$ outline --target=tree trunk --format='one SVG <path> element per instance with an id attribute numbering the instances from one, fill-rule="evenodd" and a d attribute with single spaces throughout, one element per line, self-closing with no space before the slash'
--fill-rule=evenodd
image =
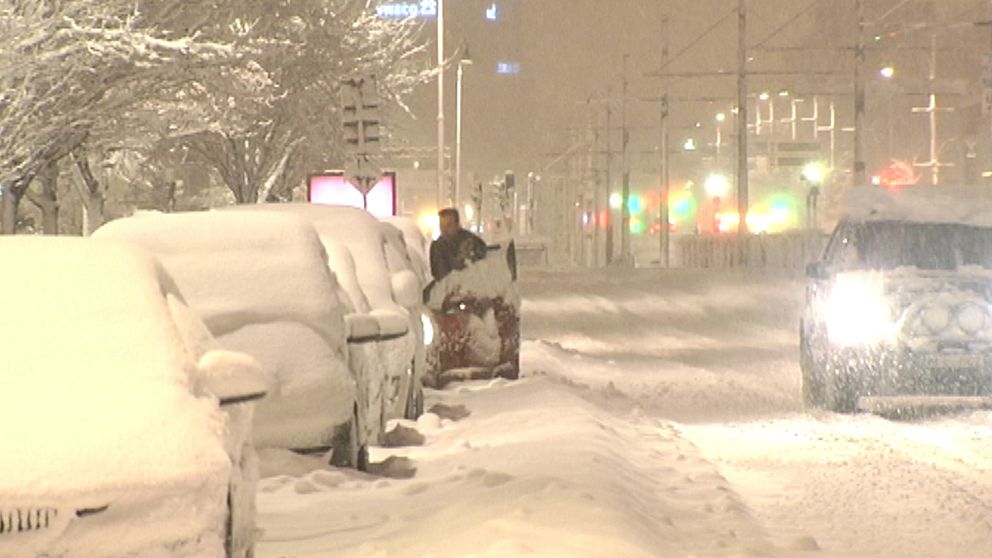
<path id="1" fill-rule="evenodd" d="M 38 176 L 42 189 L 38 205 L 42 213 L 43 234 L 47 235 L 59 235 L 59 211 L 58 188 L 58 163 L 52 162 L 44 168 Z"/>
<path id="2" fill-rule="evenodd" d="M 72 158 L 78 172 L 78 176 L 82 186 L 79 190 L 82 198 L 83 218 L 82 235 L 88 236 L 103 224 L 105 217 L 104 213 L 105 197 L 105 185 L 96 179 L 91 170 L 88 157 L 84 149 L 80 148 L 73 152 Z"/>
<path id="3" fill-rule="evenodd" d="M 3 188 L 3 194 L 0 198 L 3 201 L 0 204 L 0 234 L 5 235 L 11 235 L 15 234 L 18 214 L 18 210 L 22 194 L 18 192 L 17 188 L 7 186 Z"/>

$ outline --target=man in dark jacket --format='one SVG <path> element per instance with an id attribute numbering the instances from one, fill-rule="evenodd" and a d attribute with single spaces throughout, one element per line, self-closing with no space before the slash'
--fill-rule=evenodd
<path id="1" fill-rule="evenodd" d="M 485 257 L 487 249 L 485 242 L 473 233 L 463 228 L 460 223 L 460 217 L 457 209 L 447 208 L 439 212 L 441 236 L 432 243 L 430 250 L 430 259 L 432 275 L 435 281 L 439 281 L 453 271 L 463 269 L 469 264 L 480 260 Z"/>

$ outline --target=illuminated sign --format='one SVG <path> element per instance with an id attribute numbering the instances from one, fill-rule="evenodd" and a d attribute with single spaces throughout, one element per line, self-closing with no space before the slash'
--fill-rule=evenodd
<path id="1" fill-rule="evenodd" d="M 308 187 L 308 199 L 311 203 L 354 207 L 367 210 L 371 214 L 378 218 L 390 217 L 396 214 L 396 188 L 395 173 L 385 173 L 372 189 L 365 195 L 340 173 L 330 173 L 310 177 Z"/>
<path id="2" fill-rule="evenodd" d="M 422 0 L 418 2 L 391 2 L 382 4 L 376 7 L 376 12 L 379 17 L 390 19 L 419 18 L 435 18 L 438 14 L 437 0 Z"/>
<path id="3" fill-rule="evenodd" d="M 485 9 L 485 18 L 489 21 L 498 21 L 499 17 L 499 10 L 498 6 L 494 3 L 493 3 Z"/>
<path id="4" fill-rule="evenodd" d="M 520 71 L 520 64 L 515 62 L 498 62 L 497 65 L 497 73 L 500 74 L 509 75 L 518 74 Z"/>

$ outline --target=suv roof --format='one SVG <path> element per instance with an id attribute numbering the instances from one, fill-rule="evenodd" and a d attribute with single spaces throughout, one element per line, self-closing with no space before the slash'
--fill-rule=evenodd
<path id="1" fill-rule="evenodd" d="M 845 189 L 841 205 L 843 218 L 850 222 L 866 222 L 893 221 L 927 223 L 952 223 L 992 228 L 992 188 L 985 186 L 918 185 L 891 189 L 880 187 L 857 187 Z"/>

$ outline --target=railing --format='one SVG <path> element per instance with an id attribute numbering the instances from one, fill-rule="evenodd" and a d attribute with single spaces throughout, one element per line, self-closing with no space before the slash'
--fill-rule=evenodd
<path id="1" fill-rule="evenodd" d="M 828 237 L 820 231 L 801 231 L 788 233 L 751 235 L 741 238 L 736 235 L 712 235 L 688 236 L 677 239 L 675 243 L 676 264 L 683 267 L 704 268 L 757 267 L 792 269 L 802 269 L 820 256 Z"/>

